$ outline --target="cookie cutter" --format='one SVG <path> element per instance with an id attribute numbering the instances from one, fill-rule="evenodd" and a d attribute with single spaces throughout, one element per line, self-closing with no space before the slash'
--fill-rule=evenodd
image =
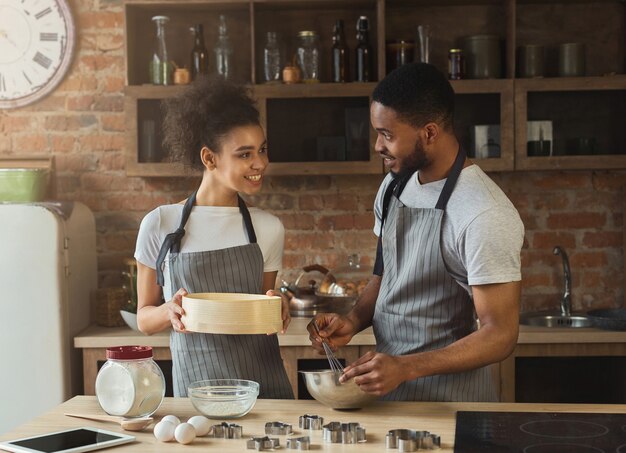
<path id="1" fill-rule="evenodd" d="M 386 449 L 398 449 L 400 453 L 409 452 L 413 452 L 419 450 L 430 450 L 439 449 L 441 441 L 439 436 L 426 431 L 419 431 L 407 429 L 396 429 L 388 431 L 386 438 Z"/>
<path id="2" fill-rule="evenodd" d="M 243 432 L 242 426 L 232 423 L 223 422 L 220 424 L 212 425 L 209 431 L 209 435 L 215 438 L 232 439 L 238 439 L 242 438 Z"/>
<path id="3" fill-rule="evenodd" d="M 322 430 L 323 422 L 323 417 L 316 415 L 305 414 L 299 417 L 299 426 L 301 429 Z"/>
<path id="4" fill-rule="evenodd" d="M 293 433 L 292 426 L 291 424 L 286 423 L 278 421 L 273 422 L 267 422 L 265 425 L 265 434 L 270 435 L 287 435 Z"/>
<path id="5" fill-rule="evenodd" d="M 287 439 L 287 449 L 304 450 L 310 450 L 310 436 L 303 436 L 301 437 L 293 437 Z"/>
<path id="6" fill-rule="evenodd" d="M 272 450 L 280 448 L 280 443 L 278 438 L 270 438 L 267 436 L 262 437 L 253 437 L 248 440 L 246 444 L 248 449 L 254 449 L 258 451 L 263 451 Z"/>
<path id="7" fill-rule="evenodd" d="M 328 443 L 354 444 L 359 443 L 366 442 L 366 433 L 364 428 L 360 426 L 360 424 L 356 422 L 343 423 L 339 422 L 331 422 L 323 426 L 323 440 Z"/>

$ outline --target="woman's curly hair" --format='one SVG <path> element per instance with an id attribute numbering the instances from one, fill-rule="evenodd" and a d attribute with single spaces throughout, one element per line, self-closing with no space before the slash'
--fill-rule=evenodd
<path id="1" fill-rule="evenodd" d="M 210 77 L 202 76 L 197 79 L 179 95 L 164 101 L 163 142 L 164 149 L 168 152 L 171 161 L 180 162 L 200 170 L 204 169 L 200 156 L 200 151 L 204 145 L 215 152 L 220 152 L 222 138 L 235 127 L 259 124 L 259 113 L 253 100 L 244 86 L 233 84 L 220 77 Z"/>

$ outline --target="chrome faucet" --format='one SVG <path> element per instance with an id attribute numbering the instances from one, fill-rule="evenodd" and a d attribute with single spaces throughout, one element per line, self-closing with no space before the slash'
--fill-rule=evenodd
<path id="1" fill-rule="evenodd" d="M 560 307 L 562 316 L 571 316 L 571 274 L 568 256 L 564 249 L 560 246 L 556 246 L 553 250 L 553 255 L 560 255 L 562 259 L 564 275 L 564 292 Z"/>

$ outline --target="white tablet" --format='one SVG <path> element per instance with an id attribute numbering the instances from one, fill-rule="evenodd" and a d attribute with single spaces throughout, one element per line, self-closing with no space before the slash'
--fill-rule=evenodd
<path id="1" fill-rule="evenodd" d="M 0 449 L 17 453 L 76 453 L 90 451 L 127 443 L 133 442 L 135 437 L 105 430 L 85 427 L 82 427 L 9 441 L 0 442 Z"/>

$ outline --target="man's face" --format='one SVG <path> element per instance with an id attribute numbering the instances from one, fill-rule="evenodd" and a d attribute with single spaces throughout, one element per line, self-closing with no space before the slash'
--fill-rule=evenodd
<path id="1" fill-rule="evenodd" d="M 401 121 L 394 110 L 377 102 L 372 102 L 370 109 L 370 117 L 373 128 L 378 132 L 374 150 L 382 156 L 385 167 L 395 174 L 404 174 L 411 173 L 428 165 L 429 161 L 420 133 L 420 129 Z"/>

